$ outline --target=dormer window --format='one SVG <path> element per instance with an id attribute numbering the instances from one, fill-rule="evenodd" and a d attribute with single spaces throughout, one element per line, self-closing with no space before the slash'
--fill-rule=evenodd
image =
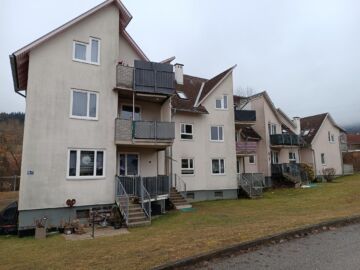
<path id="1" fill-rule="evenodd" d="M 177 94 L 179 98 L 183 99 L 187 99 L 187 97 L 185 93 L 181 91 L 178 91 Z"/>
<path id="2" fill-rule="evenodd" d="M 95 38 L 91 37 L 88 43 L 84 42 L 76 41 L 74 41 L 73 46 L 73 60 L 75 61 L 99 65 L 100 63 L 100 39 Z"/>

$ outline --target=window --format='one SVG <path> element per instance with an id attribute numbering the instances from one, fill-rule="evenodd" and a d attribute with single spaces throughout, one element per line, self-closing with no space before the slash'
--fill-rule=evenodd
<path id="1" fill-rule="evenodd" d="M 256 156 L 253 155 L 249 156 L 249 164 L 255 164 L 255 157 Z"/>
<path id="2" fill-rule="evenodd" d="M 211 141 L 223 141 L 223 127 L 221 126 L 211 126 L 211 130 L 210 135 Z"/>
<path id="3" fill-rule="evenodd" d="M 179 97 L 179 98 L 183 99 L 187 99 L 187 97 L 185 93 L 181 91 L 178 91 L 177 94 Z"/>
<path id="4" fill-rule="evenodd" d="M 135 153 L 121 153 L 119 156 L 119 174 L 122 176 L 134 176 L 139 175 L 139 155 Z"/>
<path id="5" fill-rule="evenodd" d="M 222 198 L 223 196 L 223 192 L 221 191 L 215 191 L 214 193 L 214 197 L 217 198 Z"/>
<path id="6" fill-rule="evenodd" d="M 227 109 L 228 107 L 228 99 L 227 95 L 223 95 L 222 97 L 215 100 L 215 105 L 216 109 Z"/>
<path id="7" fill-rule="evenodd" d="M 181 174 L 186 175 L 193 175 L 194 173 L 194 161 L 195 160 L 186 158 L 187 159 L 181 159 Z"/>
<path id="8" fill-rule="evenodd" d="M 71 117 L 74 118 L 93 120 L 97 120 L 98 104 L 98 93 L 94 92 L 79 90 L 72 90 L 71 97 Z"/>
<path id="9" fill-rule="evenodd" d="M 328 132 L 328 140 L 330 143 L 334 143 L 335 141 L 335 137 L 333 133 L 332 135 L 330 131 L 328 131 Z"/>
<path id="10" fill-rule="evenodd" d="M 191 124 L 187 124 L 181 123 L 181 139 L 189 140 L 193 139 L 193 125 Z"/>
<path id="11" fill-rule="evenodd" d="M 225 173 L 225 166 L 224 159 L 212 159 L 212 174 L 219 175 L 224 175 Z"/>
<path id="12" fill-rule="evenodd" d="M 270 135 L 277 134 L 277 125 L 275 124 L 269 123 L 268 125 L 269 133 Z"/>
<path id="13" fill-rule="evenodd" d="M 92 178 L 101 177 L 105 176 L 105 152 L 102 150 L 89 150 L 71 149 L 69 150 L 68 167 L 68 178 Z"/>
<path id="14" fill-rule="evenodd" d="M 195 195 L 194 192 L 187 192 L 186 197 L 188 199 L 195 199 Z"/>
<path id="15" fill-rule="evenodd" d="M 277 152 L 271 151 L 271 160 L 272 164 L 278 164 L 279 160 L 279 153 Z"/>
<path id="16" fill-rule="evenodd" d="M 123 119 L 132 120 L 133 118 L 133 106 L 131 105 L 122 105 L 121 109 L 120 118 Z M 135 105 L 134 112 L 134 120 L 136 121 L 141 120 L 141 112 L 140 107 L 136 106 Z"/>
<path id="17" fill-rule="evenodd" d="M 90 39 L 89 43 L 74 41 L 73 46 L 73 60 L 92 64 L 100 64 L 100 40 L 95 38 L 90 38 Z"/>
<path id="18" fill-rule="evenodd" d="M 322 165 L 326 165 L 325 154 L 323 153 L 321 153 L 321 161 Z"/>
<path id="19" fill-rule="evenodd" d="M 294 152 L 289 152 L 289 162 L 292 163 L 296 163 L 296 153 Z"/>

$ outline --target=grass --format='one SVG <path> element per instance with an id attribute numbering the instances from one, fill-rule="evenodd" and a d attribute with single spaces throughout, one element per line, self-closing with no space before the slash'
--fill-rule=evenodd
<path id="1" fill-rule="evenodd" d="M 49 237 L 45 240 L 35 240 L 31 237 L 23 238 L 0 236 L 0 268 L 11 269 L 66 269 L 70 268 L 81 269 L 148 269 L 157 265 L 214 249 L 276 233 L 301 226 L 321 222 L 330 219 L 360 214 L 360 175 L 338 178 L 334 183 L 320 184 L 315 188 L 309 189 L 283 189 L 266 192 L 262 199 L 254 200 L 229 200 L 194 203 L 195 212 L 173 212 L 154 220 L 151 226 L 147 227 L 130 229 L 130 234 L 107 238 L 99 238 L 94 240 L 72 241 L 66 241 L 59 235 Z"/>
<path id="2" fill-rule="evenodd" d="M 5 207 L 9 205 L 10 203 L 15 201 L 18 200 L 18 193 L 17 191 L 14 191 L 10 192 L 0 192 L 0 211 Z"/>

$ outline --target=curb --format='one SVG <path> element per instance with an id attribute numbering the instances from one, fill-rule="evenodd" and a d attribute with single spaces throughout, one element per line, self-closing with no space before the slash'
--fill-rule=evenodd
<path id="1" fill-rule="evenodd" d="M 245 251 L 262 245 L 269 244 L 273 244 L 279 241 L 284 239 L 299 238 L 302 236 L 307 235 L 311 233 L 317 232 L 318 230 L 325 231 L 329 229 L 329 227 L 339 227 L 351 224 L 360 223 L 360 215 L 359 215 L 335 219 L 311 225 L 307 225 L 299 228 L 268 236 L 260 238 L 255 240 L 239 243 L 234 245 L 193 256 L 182 259 L 164 264 L 153 268 L 153 270 L 167 270 L 180 269 L 184 267 L 188 267 L 201 262 L 214 259 L 215 258 L 227 256 L 240 251 Z"/>

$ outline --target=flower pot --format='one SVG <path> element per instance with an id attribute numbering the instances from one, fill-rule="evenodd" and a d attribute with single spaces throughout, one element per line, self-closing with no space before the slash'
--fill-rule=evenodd
<path id="1" fill-rule="evenodd" d="M 42 227 L 36 227 L 35 232 L 35 239 L 45 239 L 46 237 L 46 228 Z"/>
<path id="2" fill-rule="evenodd" d="M 64 228 L 64 234 L 69 235 L 71 235 L 73 230 L 72 228 Z"/>

